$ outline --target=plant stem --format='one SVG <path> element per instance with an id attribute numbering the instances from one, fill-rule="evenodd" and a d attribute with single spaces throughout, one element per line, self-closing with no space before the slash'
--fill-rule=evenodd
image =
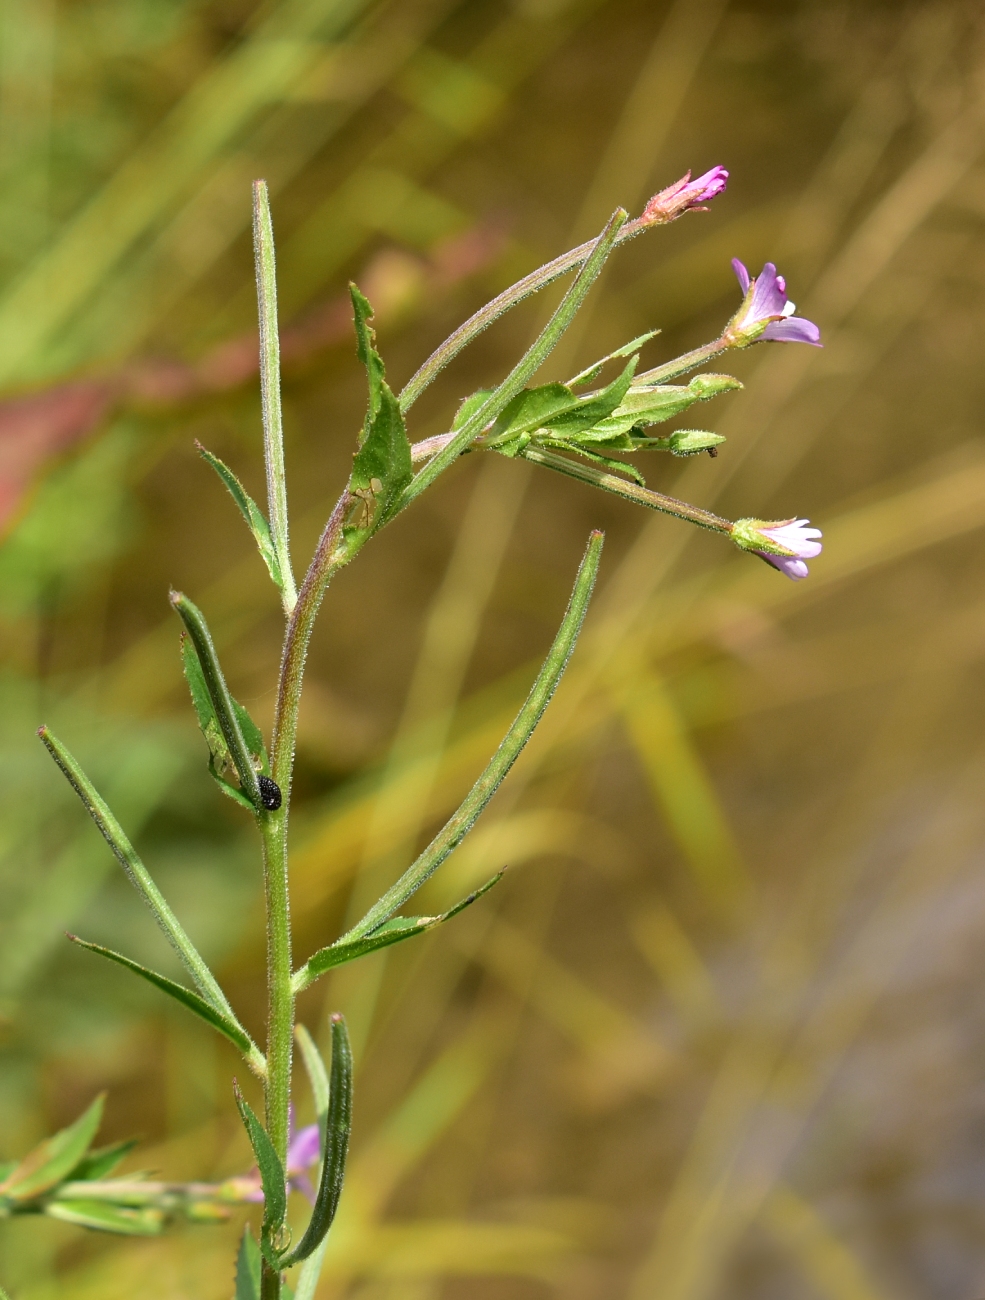
<path id="1" fill-rule="evenodd" d="M 626 221 L 626 211 L 618 208 L 592 245 L 579 273 L 554 313 L 534 343 L 478 410 L 455 432 L 455 436 L 417 473 L 401 495 L 398 510 L 405 508 L 465 451 L 482 429 L 487 426 L 525 386 L 551 353 L 570 324 L 613 249 L 618 235 Z"/>
<path id="2" fill-rule="evenodd" d="M 733 529 L 732 521 L 670 496 L 650 490 L 618 475 L 601 470 L 596 467 L 555 452 L 529 446 L 523 453 L 523 458 L 552 469 L 631 501 L 693 523 L 703 528 L 730 536 Z"/>
<path id="3" fill-rule="evenodd" d="M 275 253 L 267 183 L 258 179 L 253 186 L 253 232 L 259 315 L 261 391 L 269 522 L 271 534 L 283 581 L 282 598 L 285 613 L 289 616 L 297 599 L 289 549 L 288 518 L 281 401 Z"/>
<path id="4" fill-rule="evenodd" d="M 501 316 L 533 294 L 548 286 L 567 273 L 584 265 L 596 246 L 598 240 L 589 240 L 537 269 L 504 291 L 480 309 L 449 336 L 422 365 L 403 388 L 399 396 L 401 410 L 406 412 L 426 388 L 463 348 Z M 613 240 L 613 247 L 623 244 L 659 222 L 645 221 L 642 217 L 624 222 Z"/>
<path id="5" fill-rule="evenodd" d="M 653 386 L 667 382 L 703 365 L 728 350 L 730 346 L 720 337 L 710 343 L 703 345 L 668 362 L 661 366 L 634 377 L 633 384 L 634 388 Z"/>

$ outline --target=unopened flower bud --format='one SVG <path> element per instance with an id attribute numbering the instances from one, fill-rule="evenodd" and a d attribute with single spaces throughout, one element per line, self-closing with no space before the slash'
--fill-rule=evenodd
<path id="1" fill-rule="evenodd" d="M 690 456 L 705 451 L 712 451 L 726 439 L 722 436 L 708 431 L 686 429 L 674 432 L 669 438 L 669 449 L 673 455 L 680 457 Z"/>
<path id="2" fill-rule="evenodd" d="M 809 571 L 805 561 L 816 557 L 822 551 L 821 531 L 810 527 L 807 519 L 790 519 L 778 521 L 765 521 L 748 518 L 735 521 L 731 534 L 733 541 L 741 548 L 755 553 L 794 580 L 806 578 Z"/>
<path id="3" fill-rule="evenodd" d="M 704 205 L 725 190 L 729 173 L 724 167 L 717 166 L 692 181 L 690 170 L 676 183 L 654 195 L 647 204 L 640 219 L 641 223 L 646 226 L 669 223 L 688 211 L 705 210 Z"/>

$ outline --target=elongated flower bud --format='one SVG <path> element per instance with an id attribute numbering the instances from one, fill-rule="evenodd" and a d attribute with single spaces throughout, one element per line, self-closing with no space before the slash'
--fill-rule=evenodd
<path id="1" fill-rule="evenodd" d="M 688 211 L 705 210 L 704 204 L 725 191 L 729 174 L 725 167 L 717 166 L 692 181 L 690 170 L 677 182 L 654 195 L 647 204 L 639 221 L 645 226 L 667 224 Z"/>
<path id="2" fill-rule="evenodd" d="M 809 527 L 808 519 L 790 519 L 779 521 L 765 521 L 754 519 L 737 520 L 732 529 L 732 539 L 741 548 L 755 553 L 794 580 L 806 578 L 809 572 L 806 560 L 814 558 L 822 551 L 821 530 Z"/>

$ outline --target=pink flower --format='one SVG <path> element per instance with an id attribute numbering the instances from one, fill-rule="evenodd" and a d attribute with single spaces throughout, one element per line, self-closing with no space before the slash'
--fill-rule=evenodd
<path id="1" fill-rule="evenodd" d="M 766 263 L 761 274 L 755 279 L 751 279 L 745 265 L 738 259 L 733 259 L 732 264 L 744 296 L 741 306 L 726 328 L 723 338 L 728 347 L 744 347 L 761 340 L 806 343 L 821 347 L 819 329 L 813 322 L 794 316 L 795 304 L 787 299 L 785 279 L 778 275 L 774 263 Z"/>
<path id="2" fill-rule="evenodd" d="M 737 545 L 758 555 L 793 580 L 800 580 L 807 577 L 809 572 L 806 560 L 814 558 L 822 551 L 821 530 L 809 527 L 808 519 L 792 519 L 770 522 L 753 519 L 742 519 L 733 524 L 732 537 Z M 764 541 L 769 549 L 762 549 Z"/>
<path id="3" fill-rule="evenodd" d="M 652 196 L 639 220 L 642 226 L 665 224 L 674 220 L 687 211 L 706 210 L 703 205 L 723 192 L 726 187 L 729 173 L 724 167 L 716 166 L 692 182 L 690 169 L 678 182 Z"/>

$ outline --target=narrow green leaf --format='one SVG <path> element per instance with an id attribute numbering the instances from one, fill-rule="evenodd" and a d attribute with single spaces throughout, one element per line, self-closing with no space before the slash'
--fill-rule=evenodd
<path id="1" fill-rule="evenodd" d="M 579 399 L 576 405 L 548 421 L 546 427 L 554 437 L 572 438 L 588 430 L 612 414 L 619 406 L 629 389 L 638 359 L 634 355 L 619 376 L 598 393 Z"/>
<path id="2" fill-rule="evenodd" d="M 196 442 L 196 448 L 203 459 L 214 468 L 240 510 L 257 544 L 261 556 L 276 586 L 282 590 L 284 585 L 276 550 L 268 521 L 256 503 L 243 487 L 236 476 L 220 459 Z"/>
<path id="3" fill-rule="evenodd" d="M 359 441 L 359 448 L 365 444 L 380 408 L 382 387 L 385 373 L 383 361 L 375 346 L 376 332 L 369 324 L 374 314 L 371 304 L 354 283 L 350 282 L 349 289 L 354 312 L 354 323 L 357 340 L 357 356 L 367 371 L 368 395 L 367 411 L 362 434 Z"/>
<path id="4" fill-rule="evenodd" d="M 595 379 L 607 362 L 629 356 L 639 351 L 644 344 L 662 332 L 658 328 L 638 336 L 626 344 L 600 359 L 568 381 L 568 386 L 572 388 L 581 387 Z"/>
<path id="5" fill-rule="evenodd" d="M 69 934 L 68 938 L 80 947 L 100 955 L 130 970 L 170 996 L 209 1024 L 233 1043 L 245 1056 L 253 1068 L 262 1073 L 263 1057 L 249 1035 L 232 1013 L 225 1014 L 199 995 L 170 979 L 113 950 Z"/>
<path id="6" fill-rule="evenodd" d="M 135 1139 L 122 1141 L 88 1152 L 70 1172 L 67 1181 L 94 1181 L 105 1177 L 112 1173 L 137 1144 Z"/>
<path id="7" fill-rule="evenodd" d="M 320 1053 L 310 1033 L 304 1025 L 298 1024 L 295 1028 L 295 1037 L 299 1047 L 311 1088 L 319 1125 L 324 1124 L 328 1106 L 330 1088 L 328 1076 Z"/>
<path id="8" fill-rule="evenodd" d="M 593 244 L 577 276 L 549 321 L 531 347 L 484 403 L 473 411 L 456 432 L 455 437 L 419 470 L 402 494 L 397 509 L 403 509 L 425 490 L 466 450 L 486 425 L 495 420 L 510 401 L 521 392 L 550 354 L 571 323 L 612 250 L 628 215 L 618 208 Z M 404 407 L 411 401 L 412 381 L 404 391 Z"/>
<path id="9" fill-rule="evenodd" d="M 181 648 L 184 672 L 200 727 L 209 747 L 216 770 L 212 773 L 220 784 L 225 784 L 222 774 L 233 762 L 212 702 L 200 660 L 194 644 L 186 633 L 182 633 Z M 230 695 L 232 706 L 239 723 L 254 769 L 269 774 L 269 762 L 263 735 L 244 706 Z M 247 800 L 246 806 L 253 808 Z"/>
<path id="10" fill-rule="evenodd" d="M 91 1144 L 101 1122 L 104 1098 L 101 1093 L 74 1123 L 41 1143 L 22 1160 L 0 1185 L 0 1199 L 21 1203 L 35 1198 L 63 1181 L 79 1163 Z"/>
<path id="11" fill-rule="evenodd" d="M 413 476 L 411 450 L 399 404 L 384 379 L 383 362 L 375 348 L 375 333 L 368 324 L 373 315 L 371 306 L 355 285 L 350 284 L 350 294 L 352 299 L 357 340 L 357 354 L 367 370 L 368 396 L 367 411 L 348 486 L 352 504 L 343 530 L 352 550 L 358 549 L 371 534 L 390 518 L 401 494 Z"/>
<path id="12" fill-rule="evenodd" d="M 485 446 L 499 448 L 500 442 L 506 442 L 546 426 L 551 419 L 569 411 L 578 405 L 580 399 L 564 384 L 556 382 L 532 388 L 525 389 L 509 402 L 497 418 L 489 434 L 482 439 Z"/>
<path id="13" fill-rule="evenodd" d="M 434 916 L 394 917 L 384 922 L 369 934 L 348 942 L 339 941 L 318 951 L 296 973 L 293 983 L 296 991 L 302 991 L 328 970 L 383 948 L 428 931 L 452 918 L 485 894 L 502 878 L 506 868 L 444 913 Z"/>
<path id="14" fill-rule="evenodd" d="M 264 1231 L 278 1228 L 285 1219 L 287 1207 L 286 1176 L 280 1159 L 268 1134 L 236 1084 L 234 1084 L 236 1101 L 254 1152 L 261 1179 L 264 1195 L 264 1210 L 263 1221 Z"/>
<path id="15" fill-rule="evenodd" d="M 118 1206 L 96 1199 L 84 1199 L 58 1200 L 46 1202 L 43 1213 L 51 1217 L 87 1228 L 122 1235 L 137 1236 L 157 1236 L 164 1228 L 165 1216 L 161 1210 L 153 1207 L 138 1208 Z"/>
<path id="16" fill-rule="evenodd" d="M 536 446 L 550 448 L 578 455 L 588 462 L 600 466 L 606 470 L 624 476 L 641 487 L 646 488 L 644 475 L 632 465 L 600 454 L 579 443 L 571 442 L 562 442 L 548 439 L 538 440 Z M 522 454 L 526 457 L 526 449 Z"/>
<path id="17" fill-rule="evenodd" d="M 327 1236 L 336 1212 L 343 1185 L 351 1124 L 352 1098 L 352 1054 L 344 1018 L 336 1012 L 331 1018 L 332 1048 L 330 1090 L 321 1176 L 312 1215 L 301 1242 L 280 1261 L 283 1267 L 291 1266 L 310 1256 Z"/>
<path id="18" fill-rule="evenodd" d="M 45 726 L 37 733 L 70 783 L 137 891 L 141 896 L 206 1000 L 233 1022 L 236 1018 L 220 987 L 203 959 L 173 913 L 112 813 L 69 751 Z"/>
<path id="19" fill-rule="evenodd" d="M 2 1286 L 0 1286 L 0 1300 L 10 1300 L 9 1296 Z M 314 1293 L 312 1288 L 310 1296 L 306 1295 L 303 1300 L 312 1300 L 312 1299 Z"/>
<path id="20" fill-rule="evenodd" d="M 452 431 L 458 431 L 472 415 L 486 403 L 494 390 L 486 389 L 481 389 L 466 398 L 459 407 L 452 424 Z"/>
<path id="21" fill-rule="evenodd" d="M 201 612 L 194 603 L 181 593 L 171 591 L 170 597 L 171 604 L 184 623 L 196 652 L 209 699 L 229 755 L 236 769 L 242 789 L 259 814 L 263 809 L 263 802 L 250 747 L 244 735 L 241 717 L 246 712 L 233 701 L 224 677 L 207 624 Z"/>
<path id="22" fill-rule="evenodd" d="M 279 334 L 277 303 L 275 252 L 268 189 L 265 181 L 257 180 L 253 187 L 253 232 L 259 320 L 261 393 L 270 534 L 281 578 L 282 604 L 289 616 L 297 600 L 288 541 L 288 513 L 283 438 L 280 383 Z"/>
<path id="23" fill-rule="evenodd" d="M 561 625 L 546 659 L 524 703 L 495 754 L 460 806 L 419 857 L 357 924 L 338 941 L 349 943 L 372 933 L 398 911 L 464 839 L 498 788 L 534 731 L 562 676 L 584 621 L 598 569 L 604 537 L 601 532 L 592 532 Z"/>
<path id="24" fill-rule="evenodd" d="M 243 1235 L 237 1256 L 234 1300 L 261 1300 L 261 1283 L 262 1261 L 260 1249 L 247 1224 L 244 1228 Z"/>

